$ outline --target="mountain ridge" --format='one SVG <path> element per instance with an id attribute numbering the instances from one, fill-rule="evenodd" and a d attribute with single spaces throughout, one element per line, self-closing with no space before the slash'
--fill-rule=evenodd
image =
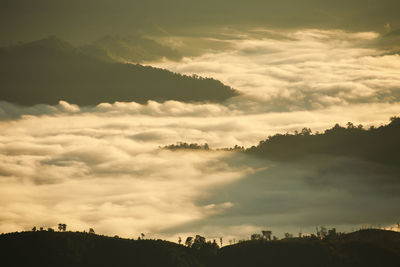
<path id="1" fill-rule="evenodd" d="M 38 104 L 56 104 L 61 100 L 80 105 L 96 105 L 103 102 L 116 102 L 114 101 L 144 103 L 150 100 L 162 101 L 173 100 L 188 102 L 221 102 L 231 97 L 238 95 L 237 91 L 215 79 L 183 75 L 171 72 L 167 70 L 136 64 L 126 64 L 118 62 L 108 61 L 93 57 L 57 37 L 51 37 L 33 42 L 0 49 L 0 100 L 28 106 Z"/>
<path id="2" fill-rule="evenodd" d="M 222 247 L 206 245 L 212 243 L 199 242 L 204 245 L 188 247 L 167 241 L 160 240 L 137 240 L 125 239 L 78 232 L 61 232 L 47 231 L 12 233 L 0 235 L 0 247 L 1 263 L 8 267 L 31 266 L 140 266 L 210 267 L 221 266 L 305 266 L 366 267 L 370 266 L 395 267 L 400 261 L 400 233 L 390 231 L 374 229 L 369 229 L 346 234 L 334 234 L 321 239 L 316 237 L 290 238 L 273 241 L 268 241 L 263 239 L 242 241 L 237 244 Z"/>

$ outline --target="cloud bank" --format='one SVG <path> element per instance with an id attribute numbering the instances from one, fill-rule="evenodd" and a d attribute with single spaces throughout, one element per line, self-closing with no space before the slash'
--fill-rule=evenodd
<path id="1" fill-rule="evenodd" d="M 400 99 L 400 55 L 382 55 L 382 51 L 371 48 L 370 43 L 379 37 L 378 33 L 371 32 L 351 33 L 338 30 L 325 31 L 321 30 L 276 31 L 258 29 L 249 34 L 232 35 L 230 41 L 232 48 L 221 52 L 208 53 L 198 57 L 186 58 L 180 63 L 173 62 L 153 63 L 161 67 L 187 74 L 196 73 L 203 76 L 210 76 L 216 78 L 247 95 L 232 99 L 231 103 L 236 109 L 243 105 L 248 109 L 254 109 L 258 111 L 282 111 L 318 109 L 335 105 L 348 105 L 358 103 L 398 103 Z"/>
<path id="2" fill-rule="evenodd" d="M 64 102 L 56 106 L 41 106 L 30 108 L 13 107 L 14 114 L 31 113 L 17 118 L 9 118 L 0 122 L 0 196 L 0 231 L 30 230 L 33 226 L 56 226 L 59 222 L 68 223 L 69 229 L 84 230 L 93 227 L 98 233 L 134 237 L 144 232 L 150 237 L 166 237 L 175 241 L 177 235 L 190 235 L 198 231 L 210 237 L 218 237 L 219 232 L 227 237 L 238 238 L 267 226 L 278 232 L 288 231 L 300 225 L 305 228 L 312 223 L 325 223 L 317 213 L 326 214 L 329 210 L 323 205 L 332 206 L 337 217 L 333 223 L 354 225 L 362 221 L 346 219 L 350 211 L 344 200 L 344 196 L 359 205 L 380 199 L 381 204 L 388 200 L 386 195 L 377 194 L 366 198 L 366 202 L 337 185 L 324 187 L 322 191 L 308 181 L 319 176 L 319 171 L 290 166 L 276 166 L 224 152 L 173 152 L 160 150 L 156 147 L 181 141 L 209 143 L 211 147 L 227 147 L 236 144 L 250 146 L 271 134 L 309 127 L 316 129 L 331 127 L 334 120 L 343 124 L 350 119 L 357 123 L 378 125 L 400 109 L 385 104 L 367 105 L 352 106 L 348 109 L 338 107 L 316 111 L 237 115 L 228 115 L 226 110 L 218 105 L 171 103 L 142 105 L 134 103 L 103 104 L 95 108 L 85 109 Z M 375 220 L 365 216 L 365 222 L 384 223 L 393 210 L 387 209 L 387 213 Z M 354 173 L 350 173 L 356 179 L 350 190 L 365 182 Z M 281 210 L 275 212 L 274 203 L 280 203 Z M 336 176 L 337 172 L 327 170 L 328 175 Z M 310 208 L 310 204 L 318 204 L 321 208 Z M 304 216 L 314 217 L 313 221 L 307 220 Z M 193 110 L 202 111 L 203 117 Z M 369 191 L 373 186 L 364 185 Z M 346 207 L 343 212 L 337 211 L 342 207 Z M 299 208 L 299 213 L 294 212 L 295 207 Z"/>
<path id="3" fill-rule="evenodd" d="M 209 237 L 242 238 L 267 227 L 277 233 L 312 229 L 315 224 L 333 224 L 347 230 L 364 223 L 378 225 L 392 224 L 399 209 L 393 204 L 398 202 L 399 183 L 392 177 L 385 177 L 385 167 L 353 159 L 337 158 L 306 159 L 289 165 L 252 158 L 235 153 L 202 151 L 184 153 L 159 150 L 158 147 L 181 141 L 209 144 L 212 148 L 254 145 L 271 134 L 291 132 L 308 126 L 314 131 L 322 131 L 338 123 L 345 125 L 348 121 L 366 126 L 386 124 L 390 116 L 399 115 L 400 59 L 395 55 L 383 55 L 377 50 L 370 48 L 365 44 L 378 37 L 375 33 L 350 33 L 339 31 L 306 30 L 293 32 L 275 32 L 259 30 L 241 38 L 228 38 L 229 47 L 192 58 L 186 58 L 182 63 L 164 62 L 158 64 L 178 72 L 195 73 L 220 79 L 245 94 L 220 104 L 149 101 L 145 104 L 116 102 L 99 104 L 93 107 L 82 107 L 61 100 L 57 106 L 41 105 L 23 107 L 0 101 L 0 232 L 29 230 L 34 226 L 54 227 L 59 223 L 66 223 L 71 230 L 87 230 L 92 226 L 97 233 L 130 237 L 136 237 L 143 232 L 149 237 L 164 237 L 176 241 L 178 235 L 184 236 L 199 233 Z"/>

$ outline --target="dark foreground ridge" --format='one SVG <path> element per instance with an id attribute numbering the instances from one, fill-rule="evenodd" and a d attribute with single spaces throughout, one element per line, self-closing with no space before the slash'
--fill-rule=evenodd
<path id="1" fill-rule="evenodd" d="M 395 267 L 400 266 L 400 233 L 382 230 L 370 229 L 346 234 L 330 236 L 320 239 L 315 237 L 291 238 L 271 241 L 263 240 L 253 240 L 245 241 L 219 249 L 216 244 L 207 243 L 203 245 L 187 247 L 163 240 L 134 240 L 109 237 L 77 232 L 53 232 L 41 231 L 4 234 L 0 236 L 0 244 L 1 266 L 60 266 L 76 267 L 101 266 L 128 266 L 201 267 L 230 267 L 287 266 L 294 267 L 298 266 L 317 267 L 325 266 L 330 267 L 362 267 L 375 266 L 386 267 Z"/>
<path id="2" fill-rule="evenodd" d="M 0 49 L 0 100 L 23 105 L 48 104 L 56 104 L 61 100 L 80 105 L 96 105 L 103 102 L 113 102 L 117 101 L 128 102 L 133 101 L 143 103 L 149 100 L 163 101 L 172 100 L 191 102 L 220 102 L 238 94 L 235 90 L 214 79 L 195 76 L 188 76 L 175 73 L 162 69 L 136 64 L 127 64 L 115 61 L 105 55 L 103 60 L 98 56 L 93 56 L 105 51 L 87 51 L 95 48 L 79 49 L 62 40 L 54 37 L 33 42 Z"/>

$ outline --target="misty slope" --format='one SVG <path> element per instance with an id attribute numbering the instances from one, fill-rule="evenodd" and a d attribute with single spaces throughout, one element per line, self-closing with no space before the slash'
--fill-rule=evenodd
<path id="1" fill-rule="evenodd" d="M 222 150 L 233 151 L 237 151 L 254 155 L 270 160 L 281 161 L 295 161 L 310 156 L 328 156 L 345 157 L 387 164 L 395 165 L 400 163 L 400 159 L 397 152 L 400 151 L 400 117 L 392 117 L 391 122 L 387 125 L 383 125 L 377 128 L 364 129 L 361 125 L 356 126 L 349 122 L 346 128 L 338 124 L 322 133 L 312 134 L 311 129 L 305 128 L 300 132 L 293 134 L 288 133 L 284 134 L 276 134 L 264 140 L 260 141 L 258 145 L 246 149 L 237 145 L 232 148 L 225 148 Z M 208 144 L 201 144 L 180 142 L 178 143 L 165 146 L 162 148 L 170 150 L 210 150 Z"/>
<path id="2" fill-rule="evenodd" d="M 400 161 L 399 157 L 400 145 L 400 118 L 392 117 L 390 124 L 367 130 L 350 124 L 345 128 L 338 125 L 321 133 L 311 134 L 308 128 L 296 134 L 277 134 L 248 149 L 238 146 L 224 150 L 233 152 L 227 154 L 226 162 L 235 167 L 239 166 L 243 169 L 250 167 L 255 171 L 234 182 L 224 186 L 222 190 L 210 190 L 208 197 L 199 202 L 202 206 L 214 203 L 233 203 L 232 207 L 203 221 L 187 225 L 185 229 L 189 229 L 211 225 L 246 225 L 249 221 L 261 227 L 266 226 L 273 228 L 300 226 L 311 227 L 318 225 L 361 225 L 367 223 L 374 225 L 388 225 L 398 222 L 400 211 L 399 201 L 400 191 Z M 173 151 L 204 150 L 213 153 L 215 152 L 206 145 L 179 143 L 163 147 Z"/>
<path id="3" fill-rule="evenodd" d="M 272 160 L 296 160 L 309 155 L 327 155 L 354 158 L 382 163 L 386 163 L 395 165 L 400 163 L 400 159 L 397 152 L 400 151 L 400 143 L 399 139 L 400 133 L 400 118 L 393 117 L 388 125 L 378 127 L 378 128 L 373 127 L 367 130 L 349 123 L 347 128 L 341 126 L 337 124 L 332 128 L 327 130 L 321 134 L 311 134 L 311 129 L 303 129 L 299 134 L 277 134 L 246 150 L 248 152 Z"/>
<path id="4" fill-rule="evenodd" d="M 222 101 L 237 94 L 236 91 L 216 80 L 207 78 L 196 78 L 173 73 L 166 70 L 154 68 L 149 66 L 126 64 L 105 61 L 86 55 L 82 51 L 55 37 L 49 38 L 26 44 L 0 49 L 0 100 L 26 105 L 42 104 L 55 104 L 62 100 L 81 105 L 95 105 L 102 102 L 129 101 L 144 102 L 151 100 L 207 101 L 216 102 Z"/>
<path id="5" fill-rule="evenodd" d="M 0 236 L 0 253 L 2 266 L 14 267 L 25 266 L 125 266 L 167 266 L 186 267 L 207 266 L 212 267 L 217 266 L 224 267 L 247 266 L 251 267 L 266 266 L 305 266 L 312 267 L 329 266 L 336 267 L 347 266 L 357 267 L 380 266 L 384 267 L 397 266 L 400 262 L 400 233 L 378 230 L 364 230 L 348 234 L 335 236 L 321 240 L 314 238 L 298 238 L 273 241 L 256 240 L 244 242 L 214 250 L 203 250 L 202 246 L 189 248 L 166 241 L 145 240 L 137 241 L 82 233 L 36 232 L 29 232 L 5 234 Z"/>

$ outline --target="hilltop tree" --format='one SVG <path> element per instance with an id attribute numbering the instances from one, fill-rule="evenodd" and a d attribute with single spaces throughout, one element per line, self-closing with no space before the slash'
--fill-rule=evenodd
<path id="1" fill-rule="evenodd" d="M 312 134 L 312 130 L 309 128 L 303 128 L 301 132 L 301 135 L 308 136 Z"/>
<path id="2" fill-rule="evenodd" d="M 255 233 L 253 234 L 252 234 L 250 238 L 252 239 L 250 240 L 261 240 L 262 238 L 261 234 Z"/>
<path id="3" fill-rule="evenodd" d="M 272 231 L 268 230 L 263 230 L 262 233 L 263 238 L 269 241 L 271 241 Z"/>
<path id="4" fill-rule="evenodd" d="M 348 130 L 349 129 L 355 129 L 355 127 L 353 123 L 351 122 L 349 122 L 346 124 Z"/>
<path id="5" fill-rule="evenodd" d="M 316 227 L 317 233 L 318 238 L 321 239 L 325 238 L 328 234 L 328 231 L 326 227 L 322 226 L 320 226 L 319 230 L 318 227 Z"/>
<path id="6" fill-rule="evenodd" d="M 329 230 L 328 229 L 327 238 L 332 239 L 336 238 L 338 234 L 336 230 L 336 228 L 333 228 Z"/>
<path id="7" fill-rule="evenodd" d="M 58 230 L 60 231 L 64 231 L 65 232 L 67 227 L 67 226 L 68 225 L 59 223 L 58 226 Z"/>
<path id="8" fill-rule="evenodd" d="M 289 233 L 285 233 L 284 235 L 285 239 L 289 239 L 293 238 L 293 234 Z"/>
<path id="9" fill-rule="evenodd" d="M 203 247 L 206 242 L 206 238 L 202 236 L 198 235 L 196 235 L 196 236 L 191 247 L 195 249 L 201 249 L 199 248 Z"/>
<path id="10" fill-rule="evenodd" d="M 185 244 L 187 247 L 191 247 L 192 246 L 193 238 L 194 237 L 187 237 L 185 243 Z"/>

